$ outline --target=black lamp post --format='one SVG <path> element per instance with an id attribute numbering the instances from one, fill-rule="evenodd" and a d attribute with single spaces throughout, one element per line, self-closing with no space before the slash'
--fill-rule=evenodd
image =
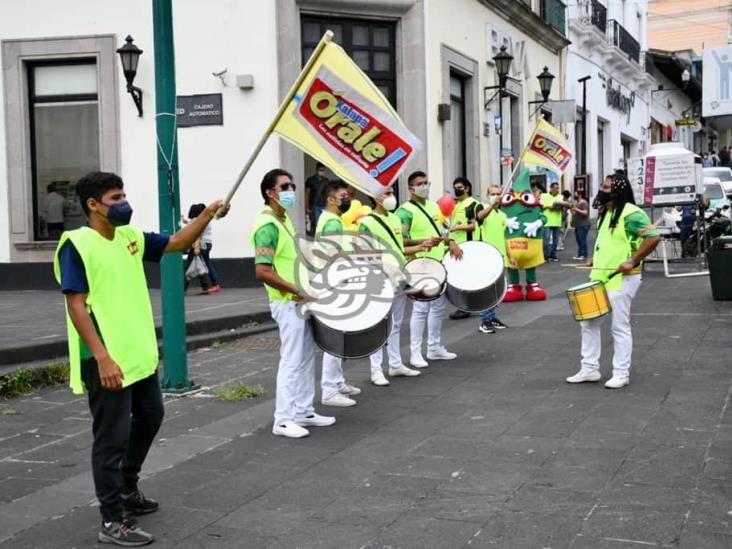
<path id="1" fill-rule="evenodd" d="M 499 116 L 500 120 L 499 143 L 499 172 L 501 185 L 503 185 L 503 168 L 502 164 L 503 142 L 503 130 L 504 126 L 503 113 L 503 100 L 507 78 L 514 58 L 511 54 L 506 51 L 506 47 L 502 45 L 498 54 L 493 57 L 499 82 L 499 86 L 489 86 L 484 88 L 484 98 L 488 90 L 498 90 L 489 99 L 485 100 L 484 108 L 487 110 L 490 103 L 498 94 L 499 98 Z"/>
<path id="2" fill-rule="evenodd" d="M 127 92 L 130 93 L 137 108 L 139 117 L 143 116 L 143 90 L 133 85 L 134 79 L 136 75 L 139 59 L 143 51 L 133 44 L 133 39 L 129 34 L 126 38 L 126 44 L 116 50 L 120 57 L 124 75 L 127 83 Z"/>
<path id="3" fill-rule="evenodd" d="M 551 89 L 555 77 L 549 70 L 547 66 L 545 66 L 542 72 L 537 77 L 539 81 L 541 93 L 543 98 L 544 102 L 548 102 Z"/>

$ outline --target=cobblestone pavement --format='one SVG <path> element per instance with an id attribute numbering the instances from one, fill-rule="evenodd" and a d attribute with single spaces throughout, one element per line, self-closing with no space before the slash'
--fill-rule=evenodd
<path id="1" fill-rule="evenodd" d="M 193 397 L 166 399 L 166 420 L 148 460 L 142 488 L 163 505 L 158 513 L 141 518 L 142 526 L 156 535 L 158 547 L 337 548 L 451 548 L 455 547 L 564 548 L 682 547 L 691 549 L 732 547 L 732 411 L 728 410 L 732 380 L 732 302 L 712 302 L 707 278 L 666 279 L 651 265 L 633 309 L 635 349 L 631 386 L 611 392 L 599 384 L 568 386 L 563 379 L 578 369 L 579 328 L 569 315 L 563 290 L 585 278 L 587 273 L 551 265 L 539 273 L 553 298 L 543 303 L 502 305 L 499 315 L 511 328 L 492 336 L 478 333 L 477 318 L 445 322 L 447 346 L 460 355 L 454 362 L 433 363 L 419 379 L 396 378 L 386 389 L 370 386 L 366 361 L 347 362 L 347 379 L 365 390 L 353 409 L 327 409 L 339 418 L 332 428 L 314 429 L 308 439 L 288 440 L 270 435 L 278 344 L 276 332 L 189 354 L 191 378 L 208 388 Z M 84 400 L 56 387 L 31 396 L 0 402 L 0 537 L 3 547 L 90 547 L 95 543 L 98 521 L 90 475 L 90 419 Z M 265 388 L 264 398 L 232 403 L 213 398 L 211 389 L 238 379 Z M 612 349 L 606 337 L 602 371 L 608 375 Z"/>

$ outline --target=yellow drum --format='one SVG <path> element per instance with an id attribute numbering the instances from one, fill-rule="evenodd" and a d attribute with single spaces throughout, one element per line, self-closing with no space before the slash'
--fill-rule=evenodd
<path id="1" fill-rule="evenodd" d="M 611 312 L 611 308 L 604 284 L 598 281 L 593 281 L 568 289 L 566 293 L 573 313 L 577 321 L 588 320 L 600 317 Z"/>

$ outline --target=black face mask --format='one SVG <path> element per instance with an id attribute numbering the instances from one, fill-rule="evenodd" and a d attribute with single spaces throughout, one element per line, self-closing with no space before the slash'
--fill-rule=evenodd
<path id="1" fill-rule="evenodd" d="M 340 212 L 343 213 L 347 212 L 350 208 L 351 204 L 351 199 L 349 198 L 345 198 L 343 199 L 342 199 L 340 204 L 338 207 Z"/>
<path id="2" fill-rule="evenodd" d="M 126 201 L 122 202 L 108 206 L 108 211 L 106 216 L 110 223 L 116 227 L 128 225 L 131 219 L 133 211 L 131 205 Z"/>
<path id="3" fill-rule="evenodd" d="M 599 205 L 605 205 L 611 201 L 612 200 L 611 195 L 612 194 L 601 190 L 597 192 L 596 201 Z"/>
<path id="4" fill-rule="evenodd" d="M 454 189 L 454 193 L 456 197 L 460 197 L 464 195 L 465 194 L 465 190 L 463 189 Z"/>

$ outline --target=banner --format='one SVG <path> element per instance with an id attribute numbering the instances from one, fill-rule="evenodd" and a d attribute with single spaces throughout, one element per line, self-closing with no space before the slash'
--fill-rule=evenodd
<path id="1" fill-rule="evenodd" d="M 305 76 L 303 81 L 273 129 L 276 133 L 330 168 L 338 178 L 371 195 L 378 196 L 395 181 L 411 157 L 421 149 L 421 141 L 408 130 L 383 94 L 338 45 L 329 42 Z"/>
<path id="2" fill-rule="evenodd" d="M 703 58 L 702 115 L 705 117 L 720 116 L 732 114 L 732 44 L 716 48 L 704 49 Z"/>
<path id="3" fill-rule="evenodd" d="M 520 159 L 525 163 L 543 167 L 560 176 L 568 168 L 573 156 L 568 144 L 562 133 L 544 120 L 540 118 Z"/>

